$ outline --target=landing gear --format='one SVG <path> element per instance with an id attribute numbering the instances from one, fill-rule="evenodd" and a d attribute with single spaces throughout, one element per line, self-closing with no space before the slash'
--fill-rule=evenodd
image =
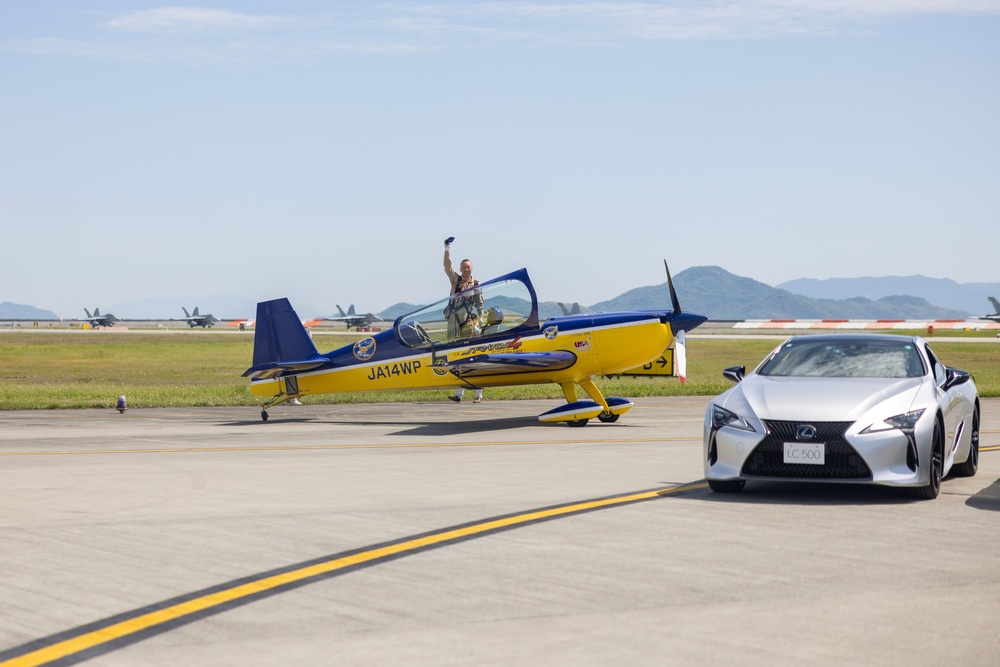
<path id="1" fill-rule="evenodd" d="M 620 415 L 609 412 L 603 412 L 598 415 L 598 419 L 602 422 L 607 423 L 611 423 L 615 422 L 619 419 Z"/>
<path id="2" fill-rule="evenodd" d="M 269 416 L 267 411 L 262 409 L 261 413 L 261 417 L 262 421 L 267 422 Z"/>
<path id="3" fill-rule="evenodd" d="M 589 419 L 583 418 L 585 419 L 570 420 L 565 422 L 567 425 L 573 427 L 583 427 L 588 423 Z"/>

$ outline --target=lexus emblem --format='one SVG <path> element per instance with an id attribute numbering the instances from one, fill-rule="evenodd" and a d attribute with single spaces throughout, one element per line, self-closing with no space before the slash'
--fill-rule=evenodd
<path id="1" fill-rule="evenodd" d="M 798 440 L 811 440 L 816 436 L 817 432 L 816 427 L 812 425 L 805 424 L 798 427 L 795 432 L 796 438 Z"/>

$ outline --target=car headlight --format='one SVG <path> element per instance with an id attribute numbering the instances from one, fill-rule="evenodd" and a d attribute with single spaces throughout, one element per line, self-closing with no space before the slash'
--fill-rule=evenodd
<path id="1" fill-rule="evenodd" d="M 921 409 L 890 417 L 881 422 L 870 425 L 861 432 L 862 434 L 897 429 L 907 433 L 912 433 L 918 420 L 926 410 Z"/>
<path id="2" fill-rule="evenodd" d="M 712 420 L 713 426 L 716 430 L 724 426 L 728 426 L 745 431 L 755 432 L 755 430 L 746 420 L 735 413 L 717 405 L 712 404 Z"/>

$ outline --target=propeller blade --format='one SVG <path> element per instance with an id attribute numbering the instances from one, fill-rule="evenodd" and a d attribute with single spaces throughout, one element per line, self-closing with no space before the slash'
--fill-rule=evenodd
<path id="1" fill-rule="evenodd" d="M 668 265 L 664 258 L 664 264 L 667 276 L 669 289 L 673 310 L 675 314 L 682 313 L 679 302 L 672 280 Z"/>

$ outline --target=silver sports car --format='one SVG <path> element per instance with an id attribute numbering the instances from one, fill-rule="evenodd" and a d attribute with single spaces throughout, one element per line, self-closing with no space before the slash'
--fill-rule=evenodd
<path id="1" fill-rule="evenodd" d="M 862 483 L 905 487 L 911 496 L 922 499 L 937 498 L 944 475 L 972 476 L 978 471 L 980 407 L 976 386 L 970 373 L 944 366 L 921 337 L 863 334 L 798 335 L 783 342 L 749 375 L 743 367 L 728 368 L 722 373 L 737 385 L 713 399 L 706 412 L 704 428 L 705 475 L 713 492 L 740 492 L 748 480 Z"/>

